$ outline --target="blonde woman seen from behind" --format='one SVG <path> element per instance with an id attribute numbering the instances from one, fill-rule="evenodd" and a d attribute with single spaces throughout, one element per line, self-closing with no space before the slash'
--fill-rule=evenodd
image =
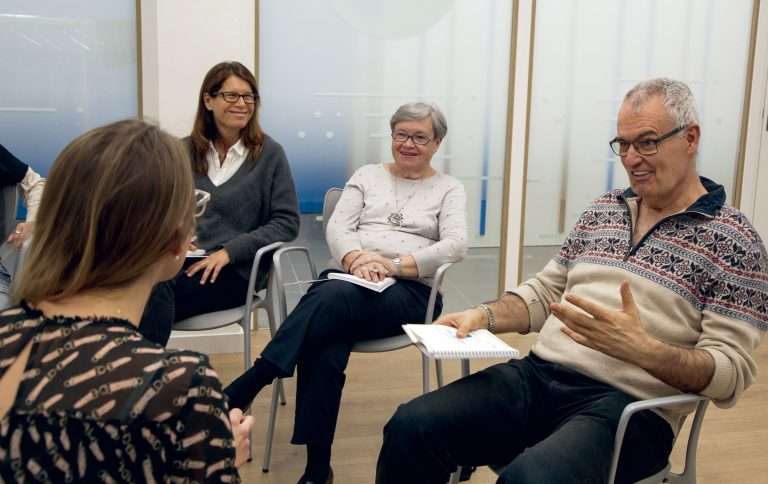
<path id="1" fill-rule="evenodd" d="M 15 306 L 0 313 L 0 418 L 0 478 L 7 482 L 45 478 L 54 482 L 128 482 L 238 482 L 237 465 L 244 461 L 252 419 L 235 410 L 229 416 L 218 377 L 205 356 L 189 351 L 171 351 L 145 339 L 136 329 L 153 285 L 173 277 L 179 270 L 194 227 L 194 219 L 205 207 L 197 203 L 187 152 L 179 141 L 155 127 L 140 121 L 121 121 L 90 131 L 71 142 L 54 162 L 39 210 L 35 235 L 13 295 Z"/>

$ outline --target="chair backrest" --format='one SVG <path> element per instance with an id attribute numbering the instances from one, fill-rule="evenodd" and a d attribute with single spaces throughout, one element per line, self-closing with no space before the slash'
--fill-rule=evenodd
<path id="1" fill-rule="evenodd" d="M 324 196 L 323 211 L 322 215 L 323 217 L 323 233 L 325 234 L 328 222 L 343 192 L 343 188 L 333 187 L 327 190 Z"/>

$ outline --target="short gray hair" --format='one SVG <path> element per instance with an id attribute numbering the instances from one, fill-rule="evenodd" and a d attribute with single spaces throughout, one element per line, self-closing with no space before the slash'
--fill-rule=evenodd
<path id="1" fill-rule="evenodd" d="M 434 103 L 414 102 L 401 105 L 390 119 L 390 127 L 393 131 L 396 124 L 403 121 L 418 121 L 431 116 L 434 138 L 441 141 L 447 133 L 447 122 L 441 110 Z"/>
<path id="2" fill-rule="evenodd" d="M 698 124 L 698 115 L 696 110 L 694 97 L 690 89 L 684 82 L 667 78 L 655 78 L 638 83 L 626 95 L 623 102 L 629 102 L 636 110 L 651 97 L 662 96 L 665 109 L 670 119 L 676 127 L 687 126 L 691 124 Z"/>

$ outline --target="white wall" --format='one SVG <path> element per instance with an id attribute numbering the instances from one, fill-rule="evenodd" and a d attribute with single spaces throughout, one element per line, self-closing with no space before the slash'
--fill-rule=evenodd
<path id="1" fill-rule="evenodd" d="M 145 118 L 156 120 L 165 129 L 178 136 L 189 135 L 194 117 L 199 89 L 205 74 L 216 63 L 226 60 L 238 60 L 254 72 L 256 32 L 254 0 L 219 0 L 215 2 L 206 0 L 141 0 L 143 113 Z"/>
<path id="2" fill-rule="evenodd" d="M 166 130 L 179 137 L 189 136 L 194 118 L 200 86 L 206 73 L 213 65 L 226 60 L 240 61 L 253 72 L 255 67 L 256 28 L 254 0 L 141 0 L 142 60 L 142 76 L 143 112 L 145 119 L 155 120 Z M 236 324 L 213 331 L 197 332 L 173 332 L 168 345 L 210 353 L 242 352 L 242 332 Z"/>

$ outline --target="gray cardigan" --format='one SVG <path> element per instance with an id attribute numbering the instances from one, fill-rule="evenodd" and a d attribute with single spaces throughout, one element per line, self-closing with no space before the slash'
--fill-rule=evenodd
<path id="1" fill-rule="evenodd" d="M 214 185 L 207 175 L 195 175 L 195 186 L 212 194 L 204 214 L 197 219 L 197 245 L 208 252 L 222 248 L 226 249 L 235 270 L 247 280 L 254 256 L 259 248 L 277 241 L 287 242 L 296 238 L 299 228 L 299 219 L 297 197 L 289 165 L 282 147 L 271 138 L 265 135 L 263 147 L 257 159 L 252 159 L 252 153 L 230 179 L 218 186 Z M 266 271 L 260 271 L 256 287 L 265 287 Z M 262 268 L 269 267 L 267 262 Z"/>

